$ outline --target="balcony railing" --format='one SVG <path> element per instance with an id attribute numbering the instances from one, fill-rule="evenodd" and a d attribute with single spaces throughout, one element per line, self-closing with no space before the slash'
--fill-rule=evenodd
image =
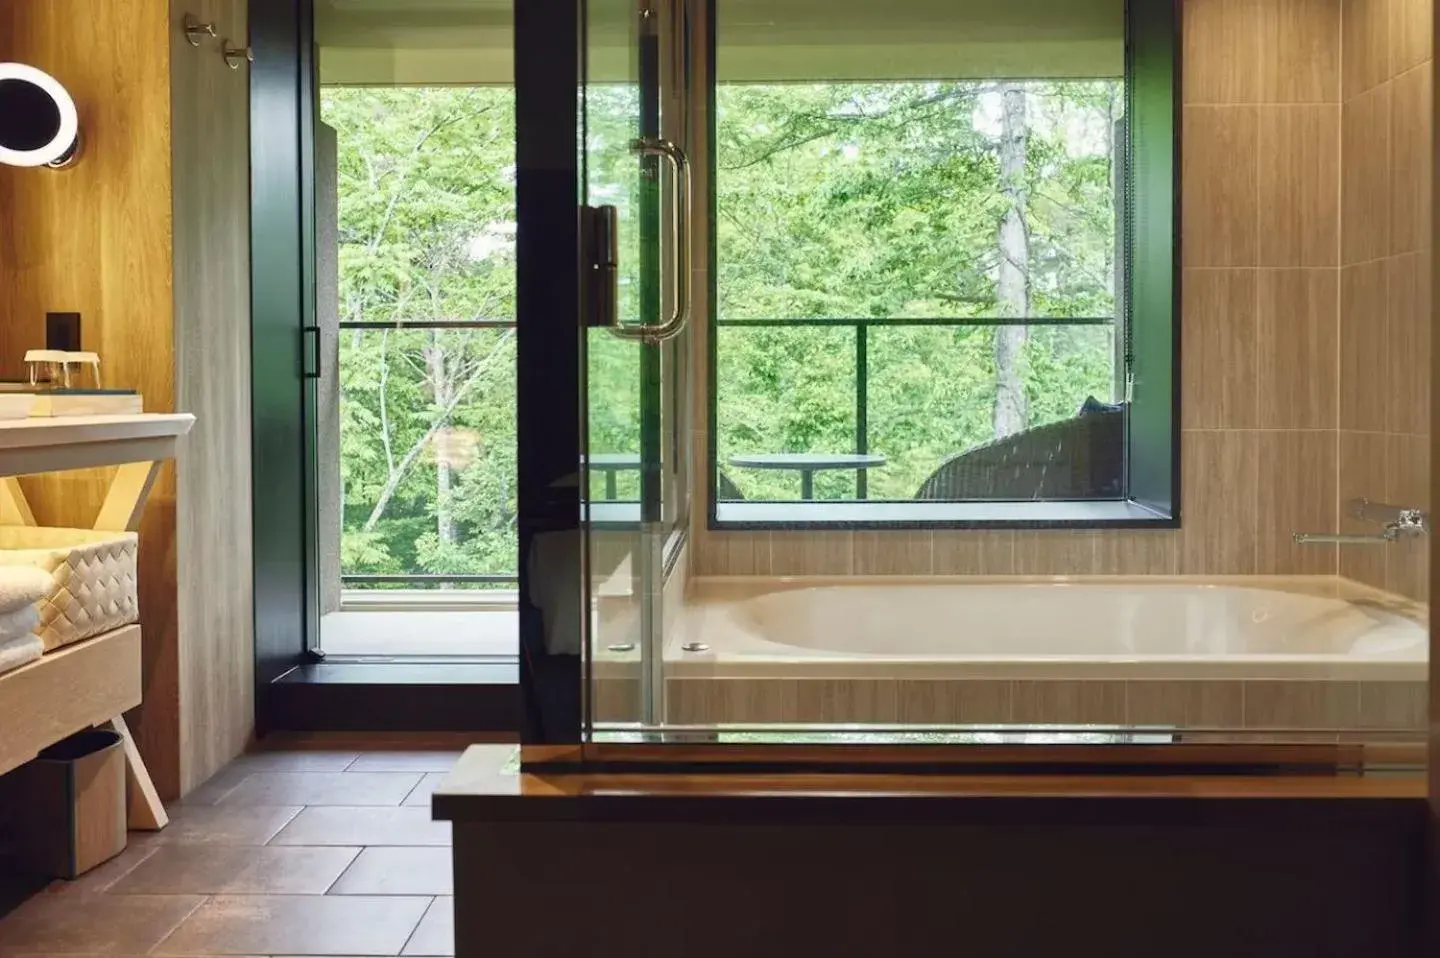
<path id="1" fill-rule="evenodd" d="M 503 545 L 507 536 L 513 537 L 513 516 L 503 509 L 480 513 L 480 524 L 460 506 L 467 479 L 479 474 L 499 476 L 500 495 L 513 488 L 514 423 L 503 424 L 505 396 L 513 411 L 515 369 L 512 344 L 505 337 L 516 325 L 513 320 L 340 321 L 340 401 L 361 407 L 340 413 L 342 473 L 349 482 L 340 536 L 379 541 L 378 558 L 342 565 L 338 582 L 345 591 L 453 590 L 476 593 L 512 589 L 517 585 L 514 550 Z M 445 527 L 454 538 L 445 567 L 458 570 L 436 573 L 419 564 L 417 540 L 426 533 L 438 540 L 441 486 L 449 516 Z M 401 480 L 382 481 L 402 466 L 409 470 Z M 491 539 L 489 547 L 472 549 L 476 536 Z M 353 472 L 375 472 L 357 484 Z M 407 463 L 406 454 L 418 443 L 419 448 Z M 443 482 L 436 472 L 443 466 L 446 475 Z"/>
<path id="2" fill-rule="evenodd" d="M 886 425 L 876 426 L 877 410 L 895 420 L 921 411 L 895 408 L 896 398 L 875 396 L 876 367 L 899 361 L 914 362 L 916 355 L 883 356 L 896 345 L 883 342 L 886 331 L 929 328 L 974 329 L 1024 326 L 1031 331 L 1094 327 L 1097 335 L 1082 348 L 1103 372 L 1058 383 L 1046 396 L 1051 413 L 1040 412 L 1027 426 L 1074 415 L 1089 394 L 1105 400 L 1119 393 L 1125 362 L 1114 316 L 1086 317 L 962 318 L 765 318 L 719 319 L 713 345 L 710 420 L 711 456 L 722 475 L 721 487 L 747 469 L 730 463 L 731 458 L 767 453 L 880 453 L 888 458 L 889 490 L 875 499 L 909 499 L 925 478 L 921 471 L 938 467 L 945 458 L 994 437 L 994 432 L 955 430 L 951 443 L 926 455 L 904 447 L 905 439 L 885 434 Z M 849 415 L 853 420 L 853 434 L 846 447 L 767 449 L 738 446 L 736 420 L 752 421 L 763 413 L 747 401 L 750 397 L 727 394 L 727 373 L 740 371 L 726 369 L 732 337 L 755 330 L 826 331 L 850 341 L 824 351 L 849 348 L 852 354 Z M 816 497 L 864 500 L 871 499 L 874 483 L 869 467 L 854 469 L 853 495 Z M 954 357 L 933 356 L 936 387 L 949 387 L 947 369 L 956 373 Z M 995 382 L 991 379 L 988 395 L 978 395 L 965 407 L 988 418 Z M 896 465 L 903 466 L 903 474 L 894 474 Z M 806 488 L 818 477 L 807 476 Z M 797 361 L 796 377 L 803 374 Z M 751 471 L 752 482 L 760 475 Z"/>

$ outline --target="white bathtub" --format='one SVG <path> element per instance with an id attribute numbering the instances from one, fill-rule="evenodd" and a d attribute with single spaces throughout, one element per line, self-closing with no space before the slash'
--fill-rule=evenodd
<path id="1" fill-rule="evenodd" d="M 666 650 L 666 675 L 673 678 L 1074 679 L 1425 681 L 1428 638 L 1425 607 L 1332 577 L 1213 579 L 1170 577 L 1071 579 L 1027 579 L 850 577 L 830 579 L 694 579 L 680 627 L 672 631 Z M 708 647 L 703 651 L 685 651 L 696 642 Z"/>

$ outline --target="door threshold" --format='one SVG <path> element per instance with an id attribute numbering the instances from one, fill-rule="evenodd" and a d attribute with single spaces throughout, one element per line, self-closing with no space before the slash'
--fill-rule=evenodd
<path id="1" fill-rule="evenodd" d="M 264 732 L 518 732 L 520 705 L 517 661 L 470 662 L 326 662 L 297 666 L 261 690 L 266 702 L 260 713 L 268 718 Z"/>

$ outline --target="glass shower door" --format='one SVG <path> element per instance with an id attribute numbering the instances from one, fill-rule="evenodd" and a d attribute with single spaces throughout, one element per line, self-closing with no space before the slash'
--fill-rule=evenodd
<path id="1" fill-rule="evenodd" d="M 666 136 L 679 111 L 665 108 L 668 77 L 675 77 L 674 9 L 651 0 L 589 0 L 583 102 L 583 270 L 588 273 L 585 291 L 585 459 L 589 480 L 583 485 L 590 601 L 590 723 L 635 728 L 658 726 L 664 717 L 664 593 L 667 546 L 682 510 L 677 374 L 688 313 L 690 267 L 684 242 L 691 199 L 689 168 L 684 152 Z"/>

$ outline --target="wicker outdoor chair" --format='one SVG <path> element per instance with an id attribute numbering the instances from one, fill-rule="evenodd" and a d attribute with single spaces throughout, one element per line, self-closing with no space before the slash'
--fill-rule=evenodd
<path id="1" fill-rule="evenodd" d="M 1123 483 L 1124 408 L 1117 406 L 1082 412 L 1075 417 L 1026 430 L 961 452 L 948 459 L 926 480 L 914 498 L 924 500 L 1024 500 L 1087 499 L 1119 497 Z"/>
<path id="2" fill-rule="evenodd" d="M 741 491 L 723 470 L 718 470 L 718 481 L 717 498 L 721 501 L 740 501 L 746 499 Z"/>

